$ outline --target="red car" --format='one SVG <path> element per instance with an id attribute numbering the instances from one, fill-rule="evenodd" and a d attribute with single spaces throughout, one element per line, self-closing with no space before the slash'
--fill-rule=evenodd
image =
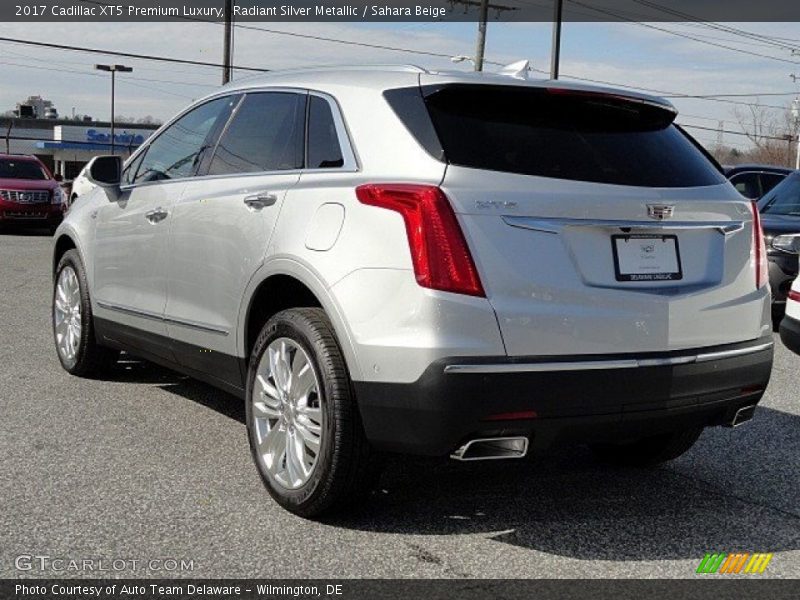
<path id="1" fill-rule="evenodd" d="M 0 154 L 0 226 L 12 223 L 16 223 L 48 228 L 53 233 L 62 220 L 66 207 L 59 181 L 36 156 Z"/>

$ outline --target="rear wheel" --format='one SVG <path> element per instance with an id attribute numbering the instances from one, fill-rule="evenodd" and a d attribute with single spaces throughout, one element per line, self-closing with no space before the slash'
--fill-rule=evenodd
<path id="1" fill-rule="evenodd" d="M 59 359 L 64 369 L 74 375 L 88 377 L 98 376 L 112 366 L 119 356 L 119 352 L 99 345 L 96 341 L 88 285 L 81 259 L 76 250 L 69 250 L 62 257 L 57 266 L 52 302 L 52 318 L 54 339 Z"/>
<path id="2" fill-rule="evenodd" d="M 287 510 L 302 516 L 311 517 L 352 505 L 363 498 L 377 475 L 375 458 L 365 437 L 344 359 L 329 320 L 323 310 L 316 308 L 300 308 L 282 311 L 269 320 L 258 337 L 251 357 L 248 377 L 246 411 L 248 435 L 252 455 L 264 483 L 272 497 Z"/>
<path id="3" fill-rule="evenodd" d="M 618 444 L 605 443 L 592 445 L 591 449 L 600 461 L 615 465 L 635 467 L 651 467 L 675 459 L 689 450 L 697 440 L 702 432 L 703 427 L 693 427 L 674 432 L 641 438 L 630 442 Z"/>

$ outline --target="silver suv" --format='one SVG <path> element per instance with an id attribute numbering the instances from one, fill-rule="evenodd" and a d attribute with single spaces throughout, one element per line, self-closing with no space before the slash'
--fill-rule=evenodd
<path id="1" fill-rule="evenodd" d="M 645 466 L 674 458 L 689 448 L 707 425 L 737 425 L 749 419 L 770 378 L 772 345 L 765 251 L 757 211 L 740 196 L 698 144 L 673 123 L 677 111 L 666 101 L 630 92 L 500 76 L 432 72 L 413 67 L 300 71 L 276 74 L 228 86 L 194 104 L 160 129 L 123 166 L 117 157 L 97 158 L 88 173 L 96 187 L 75 206 L 57 232 L 53 260 L 53 326 L 59 360 L 71 374 L 94 377 L 125 351 L 190 375 L 245 399 L 248 435 L 255 464 L 270 494 L 287 509 L 309 517 L 351 502 L 369 488 L 383 451 L 439 455 L 465 460 L 523 457 L 532 448 L 567 441 L 589 443 L 603 461 Z"/>

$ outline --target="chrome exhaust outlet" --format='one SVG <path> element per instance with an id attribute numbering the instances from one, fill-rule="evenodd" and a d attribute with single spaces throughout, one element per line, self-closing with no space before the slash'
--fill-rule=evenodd
<path id="1" fill-rule="evenodd" d="M 750 405 L 741 408 L 737 410 L 734 416 L 728 424 L 727 422 L 727 426 L 733 428 L 737 427 L 751 420 L 753 417 L 756 406 L 754 405 Z"/>
<path id="2" fill-rule="evenodd" d="M 497 438 L 482 438 L 470 440 L 451 454 L 451 459 L 462 461 L 469 461 L 502 459 L 523 458 L 527 454 L 529 442 L 528 437 L 501 437 Z"/>

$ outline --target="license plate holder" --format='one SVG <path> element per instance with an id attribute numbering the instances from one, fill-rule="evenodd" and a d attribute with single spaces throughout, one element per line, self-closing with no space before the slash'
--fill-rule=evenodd
<path id="1" fill-rule="evenodd" d="M 620 234 L 611 236 L 611 240 L 616 280 L 622 282 L 651 281 L 677 281 L 683 278 L 678 241 L 677 235 L 668 234 Z"/>

